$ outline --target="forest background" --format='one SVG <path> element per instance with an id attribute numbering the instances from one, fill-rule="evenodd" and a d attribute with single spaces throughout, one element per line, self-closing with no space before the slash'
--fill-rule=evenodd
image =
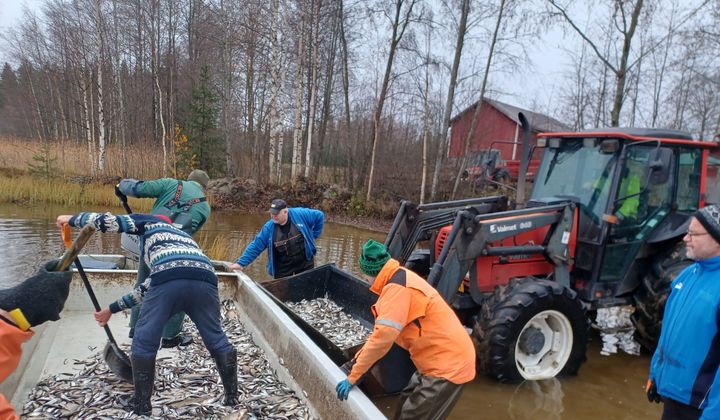
<path id="1" fill-rule="evenodd" d="M 146 179 L 164 176 L 184 177 L 193 168 L 204 168 L 212 178 L 238 179 L 269 190 L 283 188 L 288 191 L 309 185 L 330 185 L 347 195 L 346 209 L 362 212 L 381 202 L 397 203 L 400 198 L 426 203 L 475 193 L 454 182 L 468 160 L 447 158 L 449 118 L 482 98 L 507 97 L 519 77 L 534 77 L 529 57 L 550 30 L 559 35 L 565 48 L 556 68 L 562 82 L 543 100 L 516 97 L 505 100 L 557 118 L 575 130 L 612 126 L 643 126 L 687 130 L 697 137 L 712 140 L 720 130 L 720 0 L 491 0 L 45 0 L 25 9 L 20 19 L 2 33 L 3 51 L 8 59 L 0 73 L 0 167 L 13 169 L 8 174 L 30 173 L 41 176 L 86 182 L 132 177 Z"/>

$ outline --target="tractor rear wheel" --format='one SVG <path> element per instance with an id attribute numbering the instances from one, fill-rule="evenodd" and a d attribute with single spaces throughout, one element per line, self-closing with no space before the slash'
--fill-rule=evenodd
<path id="1" fill-rule="evenodd" d="M 654 261 L 633 296 L 636 311 L 632 314 L 631 319 L 636 329 L 635 338 L 646 350 L 655 351 L 660 335 L 665 305 L 672 281 L 688 266 L 694 262 L 686 257 L 685 242 L 681 242 L 672 248 L 672 250 Z"/>
<path id="2" fill-rule="evenodd" d="M 530 277 L 512 280 L 509 284 L 497 287 L 493 295 L 489 297 L 476 318 L 472 334 L 476 349 L 479 369 L 501 382 L 518 382 L 524 380 L 536 380 L 552 378 L 558 375 L 576 374 L 586 357 L 589 323 L 581 302 L 574 291 L 553 281 Z"/>

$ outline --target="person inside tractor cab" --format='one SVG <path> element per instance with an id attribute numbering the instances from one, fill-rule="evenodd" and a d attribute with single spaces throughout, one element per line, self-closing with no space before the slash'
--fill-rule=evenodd
<path id="1" fill-rule="evenodd" d="M 643 174 L 643 166 L 639 163 L 629 161 L 623 171 L 616 197 L 613 214 L 607 221 L 616 225 L 631 225 L 637 222 L 640 205 L 640 197 L 642 189 L 641 177 Z M 599 195 L 608 194 L 610 180 L 604 172 L 593 184 L 594 195 L 601 196 Z"/>
<path id="2" fill-rule="evenodd" d="M 614 215 L 617 219 L 617 224 L 624 225 L 628 225 L 635 224 L 638 219 L 638 212 L 640 205 L 640 198 L 642 185 L 641 180 L 644 170 L 640 163 L 628 160 L 626 168 L 623 170 L 623 174 L 616 198 L 616 202 Z"/>

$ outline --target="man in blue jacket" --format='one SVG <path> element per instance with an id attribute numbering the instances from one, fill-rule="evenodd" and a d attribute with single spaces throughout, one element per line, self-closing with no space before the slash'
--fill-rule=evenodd
<path id="1" fill-rule="evenodd" d="M 673 281 L 665 309 L 662 330 L 658 345 L 652 359 L 647 389 L 648 399 L 652 402 L 664 402 L 663 419 L 720 419 L 720 380 L 718 366 L 720 362 L 720 227 L 720 206 L 712 205 L 697 211 L 692 219 L 684 239 L 688 257 L 696 262 L 687 268 Z"/>
<path id="2" fill-rule="evenodd" d="M 274 199 L 269 210 L 271 219 L 265 223 L 258 234 L 245 250 L 241 257 L 234 263 L 230 265 L 231 269 L 241 271 L 258 257 L 264 250 L 268 248 L 267 272 L 275 278 L 286 277 L 306 271 L 314 267 L 314 257 L 316 253 L 315 240 L 321 235 L 324 223 L 324 213 L 318 210 L 303 208 L 288 208 L 287 203 L 281 199 Z"/>

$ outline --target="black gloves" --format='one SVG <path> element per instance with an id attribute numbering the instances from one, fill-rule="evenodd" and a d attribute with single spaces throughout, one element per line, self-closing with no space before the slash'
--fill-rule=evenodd
<path id="1" fill-rule="evenodd" d="M 69 287 L 72 276 L 70 271 L 57 272 L 53 271 L 58 263 L 57 259 L 46 263 L 34 276 L 9 289 L 0 290 L 0 308 L 8 312 L 19 309 L 30 326 L 37 326 L 49 320 L 58 320 L 69 293 Z M 22 329 L 27 329 L 28 326 L 18 325 Z"/>
<path id="2" fill-rule="evenodd" d="M 648 381 L 646 385 L 646 391 L 647 397 L 649 402 L 652 402 L 659 403 L 663 401 L 661 396 L 658 394 L 656 385 L 652 379 L 648 379 Z"/>

